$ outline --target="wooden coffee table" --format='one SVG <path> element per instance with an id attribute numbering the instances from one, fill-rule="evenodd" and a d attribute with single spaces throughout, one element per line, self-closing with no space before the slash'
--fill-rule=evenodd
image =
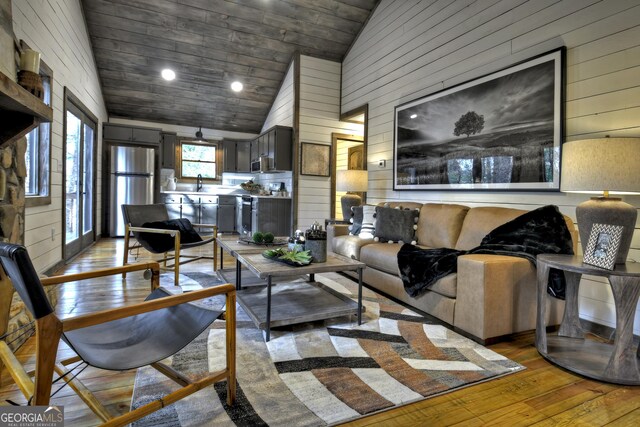
<path id="1" fill-rule="evenodd" d="M 265 330 L 265 339 L 269 342 L 271 327 L 288 325 L 348 315 L 357 314 L 358 326 L 362 320 L 362 274 L 365 264 L 349 258 L 334 254 L 328 254 L 326 262 L 297 267 L 264 258 L 261 253 L 234 253 L 237 260 L 236 285 L 238 301 L 252 319 L 258 328 Z M 327 272 L 339 272 L 342 271 L 358 271 L 358 299 L 356 303 L 346 296 L 320 283 L 315 282 L 315 274 Z M 266 286 L 242 289 L 241 265 L 246 266 L 248 270 L 261 279 L 266 279 Z M 281 283 L 275 286 L 273 282 L 273 278 L 290 279 L 308 275 L 309 282 L 297 282 Z"/>
<path id="2" fill-rule="evenodd" d="M 261 253 L 267 249 L 286 247 L 287 245 L 260 244 L 248 243 L 241 241 L 239 236 L 235 235 L 236 236 L 223 236 L 218 238 L 218 245 L 220 249 L 220 259 L 218 272 L 222 279 L 232 282 L 234 281 L 233 275 L 235 275 L 235 281 L 236 287 L 239 280 L 238 275 L 241 275 L 241 265 L 237 258 L 236 254 L 252 254 Z M 225 270 L 223 263 L 223 254 L 225 251 L 237 259 L 235 268 Z M 257 278 L 252 281 L 252 284 L 262 284 L 265 282 Z M 284 237 L 277 237 L 277 239 L 287 239 Z"/>

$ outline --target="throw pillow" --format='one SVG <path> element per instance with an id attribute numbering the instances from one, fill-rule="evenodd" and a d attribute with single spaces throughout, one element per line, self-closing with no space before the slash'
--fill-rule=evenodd
<path id="1" fill-rule="evenodd" d="M 358 235 L 361 230 L 363 218 L 363 206 L 351 206 L 352 215 L 350 219 L 351 225 L 349 225 L 349 235 Z"/>
<path id="2" fill-rule="evenodd" d="M 359 234 L 360 238 L 370 239 L 374 237 L 374 233 L 375 229 L 374 225 L 375 217 L 375 206 L 369 205 L 362 206 L 363 211 L 363 215 L 362 226 Z"/>
<path id="3" fill-rule="evenodd" d="M 397 242 L 416 244 L 414 237 L 420 211 L 417 209 L 403 209 L 400 207 L 393 208 L 387 207 L 376 207 L 375 230 L 374 241 L 388 242 L 392 243 Z"/>

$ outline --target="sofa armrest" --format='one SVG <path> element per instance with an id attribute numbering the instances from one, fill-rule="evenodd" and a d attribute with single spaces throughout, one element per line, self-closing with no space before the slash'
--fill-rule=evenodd
<path id="1" fill-rule="evenodd" d="M 349 225 L 345 224 L 328 224 L 326 229 L 327 233 L 327 241 L 331 242 L 334 237 L 350 234 L 348 229 Z M 329 243 L 328 247 L 332 247 L 330 243 Z"/>
<path id="2" fill-rule="evenodd" d="M 454 326 L 483 340 L 523 331 L 535 329 L 537 297 L 536 299 L 536 267 L 527 259 L 517 257 L 498 255 L 473 254 L 458 257 L 457 289 L 454 322 Z M 563 306 L 558 299 L 549 311 L 549 324 L 558 324 Z"/>

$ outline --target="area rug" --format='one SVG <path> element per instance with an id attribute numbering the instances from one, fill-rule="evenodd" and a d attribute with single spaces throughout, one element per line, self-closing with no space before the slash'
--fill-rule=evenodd
<path id="1" fill-rule="evenodd" d="M 362 416 L 444 393 L 518 371 L 524 367 L 448 329 L 435 319 L 422 316 L 370 291 L 365 289 L 363 324 L 358 326 L 354 316 L 273 329 L 270 342 L 265 343 L 262 331 L 257 329 L 241 307 L 237 306 L 237 403 L 232 407 L 227 407 L 225 383 L 216 384 L 136 422 L 133 426 L 324 426 L 348 421 Z M 204 372 L 224 367 L 224 322 L 216 321 L 211 328 L 168 361 L 175 369 L 195 378 Z M 135 379 L 132 407 L 139 407 L 177 388 L 172 381 L 148 367 L 139 370 Z M 350 279 L 334 273 L 316 275 L 316 280 L 354 298 L 358 287 Z M 186 273 L 181 275 L 181 285 L 186 288 L 209 287 L 221 283 L 216 276 L 204 273 Z M 225 301 L 220 298 L 204 302 L 211 306 L 221 306 Z"/>

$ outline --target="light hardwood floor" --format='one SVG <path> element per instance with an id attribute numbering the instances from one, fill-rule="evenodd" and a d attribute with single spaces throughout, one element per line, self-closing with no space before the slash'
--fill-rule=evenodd
<path id="1" fill-rule="evenodd" d="M 616 426 L 640 426 L 640 387 L 624 387 L 593 381 L 559 368 L 540 357 L 535 348 L 533 333 L 528 333 L 489 347 L 495 351 L 526 366 L 524 371 L 351 422 L 350 426 L 387 425 L 391 426 L 498 425 L 512 426 L 522 425 L 555 426 L 559 425 Z M 106 280 L 67 284 L 60 288 L 60 298 L 56 310 L 60 316 L 65 317 L 142 300 L 148 292 L 148 282 L 139 273 L 128 276 L 124 282 L 119 275 Z M 88 368 L 79 377 L 101 399 L 114 414 L 126 412 L 129 408 L 135 372 L 111 372 Z M 121 264 L 123 239 L 103 239 L 67 266 L 60 273 L 75 272 Z M 66 425 L 87 426 L 99 424 L 98 418 L 66 387 L 53 397 L 52 403 L 65 406 Z M 8 399 L 24 405 L 25 400 L 6 372 L 3 372 L 0 393 L 0 405 Z M 34 343 L 31 338 L 17 352 L 18 359 L 31 368 L 34 364 Z M 198 261 L 182 267 L 184 271 L 211 271 L 210 261 Z M 59 357 L 69 355 L 70 351 L 64 348 L 59 351 Z M 226 267 L 232 266 L 232 260 L 225 256 Z"/>

